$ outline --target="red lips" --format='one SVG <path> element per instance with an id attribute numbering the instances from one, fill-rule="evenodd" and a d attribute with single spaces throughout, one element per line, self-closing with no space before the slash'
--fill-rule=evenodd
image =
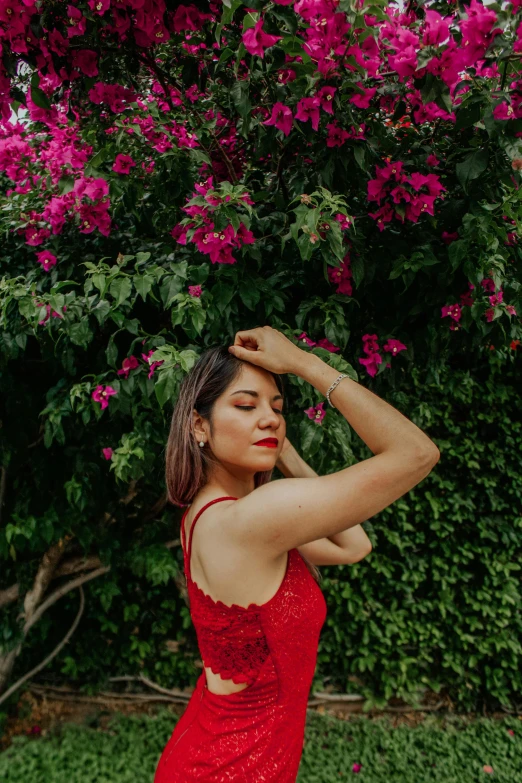
<path id="1" fill-rule="evenodd" d="M 268 438 L 259 441 L 254 444 L 255 445 L 261 445 L 273 447 L 277 447 L 279 441 L 275 438 Z"/>

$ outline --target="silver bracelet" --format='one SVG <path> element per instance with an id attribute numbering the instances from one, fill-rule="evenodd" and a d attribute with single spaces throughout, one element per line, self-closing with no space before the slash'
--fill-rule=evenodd
<path id="1" fill-rule="evenodd" d="M 332 384 L 326 393 L 326 396 L 329 404 L 335 409 L 337 407 L 331 402 L 329 394 L 333 391 L 343 378 L 345 378 L 350 377 L 346 374 L 340 374 L 338 377 Z"/>

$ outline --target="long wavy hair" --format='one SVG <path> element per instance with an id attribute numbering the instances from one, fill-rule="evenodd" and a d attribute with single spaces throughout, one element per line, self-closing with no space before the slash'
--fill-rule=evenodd
<path id="1" fill-rule="evenodd" d="M 188 506 L 208 481 L 213 467 L 216 463 L 216 458 L 209 449 L 201 449 L 197 443 L 193 427 L 193 409 L 209 422 L 210 432 L 213 436 L 213 410 L 216 401 L 238 377 L 245 362 L 235 357 L 228 350 L 228 346 L 220 346 L 205 349 L 197 362 L 185 377 L 180 385 L 179 392 L 173 411 L 166 451 L 166 483 L 168 500 L 173 504 L 179 506 Z M 254 476 L 254 489 L 271 481 L 273 470 L 256 472 Z M 322 578 L 319 569 L 303 555 L 301 555 L 309 571 L 318 583 Z M 284 385 L 280 375 L 271 373 L 280 393 L 284 395 Z"/>

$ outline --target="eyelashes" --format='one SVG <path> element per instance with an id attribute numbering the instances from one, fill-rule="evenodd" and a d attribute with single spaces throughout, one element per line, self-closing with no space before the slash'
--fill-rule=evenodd
<path id="1" fill-rule="evenodd" d="M 254 409 L 255 406 L 235 406 L 236 408 L 245 410 L 249 410 Z M 283 414 L 283 410 L 273 409 L 276 413 Z"/>

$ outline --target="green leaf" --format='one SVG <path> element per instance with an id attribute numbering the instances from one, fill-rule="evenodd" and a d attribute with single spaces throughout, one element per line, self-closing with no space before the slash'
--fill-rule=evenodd
<path id="1" fill-rule="evenodd" d="M 60 195 L 64 195 L 70 192 L 74 188 L 75 180 L 74 176 L 65 175 L 67 176 L 62 176 L 58 182 L 58 188 Z"/>
<path id="2" fill-rule="evenodd" d="M 456 174 L 464 189 L 466 190 L 469 183 L 480 176 L 486 169 L 488 164 L 489 158 L 488 152 L 484 149 L 477 149 L 467 156 L 465 160 L 456 165 Z"/>
<path id="3" fill-rule="evenodd" d="M 71 325 L 68 331 L 71 342 L 74 344 L 85 348 L 91 341 L 93 337 L 93 334 L 88 324 L 88 319 L 84 318 L 79 322 Z"/>
<path id="4" fill-rule="evenodd" d="M 40 108 L 47 110 L 51 110 L 52 106 L 47 96 L 43 90 L 35 86 L 31 86 L 30 90 L 31 94 L 31 98 L 35 105 Z"/>
<path id="5" fill-rule="evenodd" d="M 179 276 L 175 275 L 168 275 L 163 278 L 162 284 L 160 290 L 160 295 L 165 309 L 169 308 L 175 298 L 183 289 L 184 281 Z"/>
<path id="6" fill-rule="evenodd" d="M 118 277 L 111 282 L 109 289 L 111 294 L 115 299 L 116 306 L 120 305 L 129 298 L 132 290 L 132 283 L 130 278 L 126 277 Z"/>
<path id="7" fill-rule="evenodd" d="M 133 281 L 135 288 L 137 292 L 142 298 L 145 301 L 146 298 L 151 289 L 154 282 L 154 278 L 150 275 L 146 274 L 142 276 L 135 276 Z"/>
<path id="8" fill-rule="evenodd" d="M 481 119 L 483 107 L 482 108 L 482 103 L 477 101 L 473 103 L 467 103 L 456 111 L 456 118 L 455 129 L 460 130 L 472 126 Z"/>
<path id="9" fill-rule="evenodd" d="M 163 408 L 166 403 L 173 397 L 177 385 L 175 373 L 174 369 L 170 368 L 163 371 L 157 370 L 158 379 L 155 384 L 154 389 L 156 397 L 160 406 Z"/>
<path id="10" fill-rule="evenodd" d="M 240 116 L 244 119 L 248 116 L 252 108 L 249 98 L 249 81 L 236 81 L 232 87 L 230 92 L 234 105 Z"/>
<path id="11" fill-rule="evenodd" d="M 108 364 L 114 367 L 116 364 L 118 356 L 118 349 L 115 343 L 114 339 L 114 335 L 111 335 L 106 351 L 106 355 Z"/>
<path id="12" fill-rule="evenodd" d="M 355 160 L 358 165 L 363 171 L 367 171 L 367 167 L 365 161 L 365 147 L 360 144 L 356 144 L 353 149 L 354 156 Z"/>

